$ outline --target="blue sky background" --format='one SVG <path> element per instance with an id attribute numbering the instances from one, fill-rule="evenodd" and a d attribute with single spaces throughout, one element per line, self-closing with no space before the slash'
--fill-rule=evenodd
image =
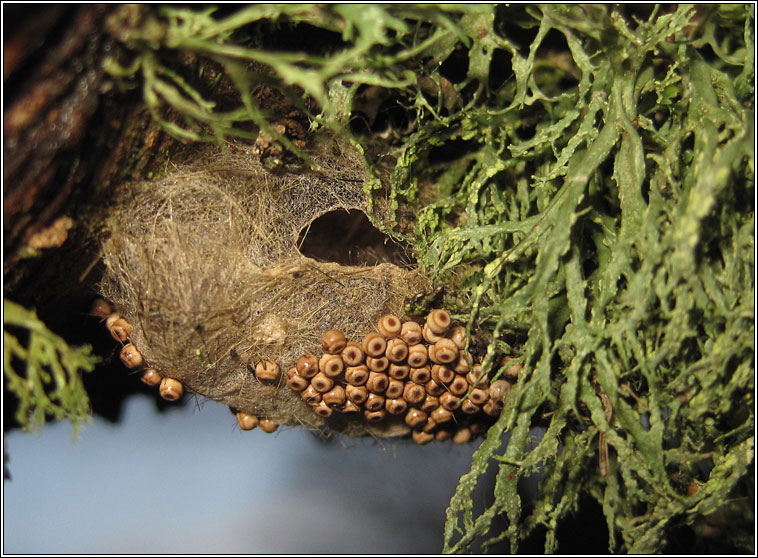
<path id="1" fill-rule="evenodd" d="M 353 440 L 339 436 L 326 444 L 304 429 L 283 429 L 273 434 L 240 431 L 228 408 L 209 401 L 201 406 L 192 402 L 159 415 L 148 395 L 135 395 L 126 402 L 121 422 L 115 425 L 98 418 L 82 429 L 75 444 L 70 423 L 47 424 L 40 435 L 13 431 L 6 435 L 12 481 L 4 481 L 4 553 L 440 553 L 445 510 L 461 475 L 469 470 L 473 451 L 480 441 L 462 447 L 448 442 L 418 446 L 409 440 Z M 482 492 L 478 504 L 485 502 L 487 492 Z"/>

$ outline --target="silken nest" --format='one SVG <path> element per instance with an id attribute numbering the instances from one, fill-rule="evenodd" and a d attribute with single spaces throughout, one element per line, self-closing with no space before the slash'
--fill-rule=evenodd
<path id="1" fill-rule="evenodd" d="M 284 383 L 284 373 L 273 386 L 260 382 L 253 371 L 257 363 L 269 360 L 287 370 L 301 354 L 317 352 L 324 330 L 339 329 L 349 338 L 359 338 L 373 330 L 379 317 L 388 313 L 402 316 L 405 302 L 425 288 L 425 278 L 409 266 L 382 261 L 381 253 L 388 251 L 382 242 L 363 246 L 364 256 L 350 254 L 360 265 L 348 265 L 303 255 L 300 249 L 315 221 L 336 212 L 370 213 L 374 219 L 382 220 L 382 201 L 374 195 L 371 211 L 364 188 L 368 177 L 361 154 L 345 142 L 322 134 L 309 149 L 310 170 L 270 170 L 255 153 L 255 146 L 236 144 L 208 148 L 206 154 L 187 164 L 176 165 L 159 180 L 125 184 L 118 193 L 119 202 L 107 221 L 102 250 L 106 269 L 101 284 L 103 295 L 133 327 L 129 337 L 149 366 L 178 381 L 195 394 L 229 406 L 232 410 L 270 419 L 275 423 L 319 428 L 325 425 L 352 436 L 388 436 L 408 433 L 408 427 L 400 421 L 373 424 L 336 416 L 329 419 L 319 416 Z M 323 249 L 341 249 L 340 239 L 330 236 Z"/>

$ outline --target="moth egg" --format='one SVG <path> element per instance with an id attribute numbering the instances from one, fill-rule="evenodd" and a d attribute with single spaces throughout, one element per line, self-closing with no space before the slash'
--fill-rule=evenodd
<path id="1" fill-rule="evenodd" d="M 306 354 L 299 357 L 296 362 L 296 369 L 299 375 L 308 379 L 312 378 L 318 371 L 318 360 L 313 354 Z"/>
<path id="2" fill-rule="evenodd" d="M 437 427 L 438 425 L 430 416 L 421 428 L 422 431 L 428 433 L 432 433 Z"/>
<path id="3" fill-rule="evenodd" d="M 322 400 L 317 405 L 313 406 L 313 410 L 315 413 L 323 418 L 327 418 L 332 415 L 333 409 Z"/>
<path id="4" fill-rule="evenodd" d="M 425 423 L 428 417 L 427 413 L 419 409 L 411 408 L 407 413 L 405 417 L 405 422 L 409 427 L 414 428 L 420 426 Z"/>
<path id="5" fill-rule="evenodd" d="M 482 407 L 482 409 L 487 415 L 495 417 L 499 416 L 503 408 L 503 404 L 501 401 L 497 401 L 490 398 L 486 401 Z"/>
<path id="6" fill-rule="evenodd" d="M 466 341 L 466 328 L 462 326 L 456 326 L 448 333 L 448 338 L 453 341 L 456 346 L 461 350 L 465 349 Z"/>
<path id="7" fill-rule="evenodd" d="M 386 399 L 385 405 L 387 412 L 393 415 L 398 415 L 402 414 L 406 411 L 408 406 L 407 402 L 403 399 L 395 398 L 390 399 Z"/>
<path id="8" fill-rule="evenodd" d="M 485 389 L 489 388 L 489 383 L 488 379 L 486 375 L 481 375 L 481 368 L 478 373 L 473 369 L 466 374 L 466 379 L 469 384 L 478 388 Z"/>
<path id="9" fill-rule="evenodd" d="M 433 410 L 430 415 L 431 417 L 436 423 L 441 424 L 450 421 L 453 417 L 453 413 L 449 410 L 445 408 L 440 406 Z"/>
<path id="10" fill-rule="evenodd" d="M 309 384 L 307 379 L 298 374 L 297 369 L 293 367 L 294 368 L 289 369 L 286 375 L 286 382 L 289 387 L 294 391 L 300 392 L 306 388 Z"/>
<path id="11" fill-rule="evenodd" d="M 238 412 L 236 416 L 238 424 L 241 430 L 248 431 L 253 429 L 257 427 L 259 422 L 257 417 L 248 413 Z"/>
<path id="12" fill-rule="evenodd" d="M 344 371 L 344 363 L 339 354 L 324 354 L 319 361 L 319 369 L 327 376 L 331 378 L 336 378 Z"/>
<path id="13" fill-rule="evenodd" d="M 430 379 L 425 385 L 425 389 L 427 393 L 432 396 L 439 396 L 446 391 L 445 386 L 437 383 L 434 379 Z"/>
<path id="14" fill-rule="evenodd" d="M 346 399 L 345 389 L 341 386 L 337 385 L 327 392 L 322 395 L 322 402 L 331 407 L 339 407 L 343 405 Z"/>
<path id="15" fill-rule="evenodd" d="M 415 383 L 411 382 L 407 382 L 404 387 L 403 397 L 408 403 L 413 404 L 419 403 L 423 401 L 426 395 L 424 387 Z"/>
<path id="16" fill-rule="evenodd" d="M 448 384 L 453 381 L 456 375 L 453 370 L 444 365 L 440 364 L 434 364 L 431 369 L 432 378 L 439 384 Z"/>
<path id="17" fill-rule="evenodd" d="M 469 396 L 469 400 L 473 403 L 477 405 L 481 405 L 485 403 L 489 398 L 489 392 L 483 389 L 479 388 L 475 388 L 471 390 Z"/>
<path id="18" fill-rule="evenodd" d="M 386 415 L 386 412 L 384 408 L 373 411 L 367 410 L 364 411 L 364 417 L 367 421 L 372 423 L 379 422 L 385 419 Z"/>
<path id="19" fill-rule="evenodd" d="M 408 347 L 407 363 L 414 368 L 422 367 L 427 363 L 428 357 L 428 351 L 426 346 L 420 343 Z"/>
<path id="20" fill-rule="evenodd" d="M 435 440 L 438 441 L 445 441 L 450 439 L 452 435 L 450 431 L 443 429 L 439 429 L 434 435 Z"/>
<path id="21" fill-rule="evenodd" d="M 322 372 L 318 372 L 311 380 L 311 386 L 318 392 L 322 394 L 331 390 L 334 385 L 333 379 L 327 376 Z"/>
<path id="22" fill-rule="evenodd" d="M 523 363 L 518 363 L 507 367 L 503 373 L 506 377 L 513 379 L 517 378 L 520 372 L 523 367 Z M 506 357 L 502 360 L 504 365 L 508 365 L 514 359 L 511 357 Z"/>
<path id="23" fill-rule="evenodd" d="M 406 365 L 403 365 L 391 363 L 388 368 L 388 373 L 391 378 L 398 380 L 402 380 L 406 379 L 409 375 L 410 371 L 410 367 Z"/>
<path id="24" fill-rule="evenodd" d="M 349 414 L 356 413 L 360 412 L 360 408 L 353 402 L 348 400 L 344 404 L 340 409 L 341 413 Z"/>
<path id="25" fill-rule="evenodd" d="M 463 427 L 456 432 L 453 436 L 453 442 L 457 444 L 465 444 L 472 440 L 472 433 L 470 429 L 466 427 Z"/>
<path id="26" fill-rule="evenodd" d="M 395 339 L 397 338 L 388 340 L 385 352 L 385 357 L 394 363 L 402 363 L 409 356 L 409 349 L 407 344 L 401 339 Z"/>
<path id="27" fill-rule="evenodd" d="M 120 357 L 125 366 L 131 369 L 136 369 L 143 365 L 144 359 L 140 352 L 137 349 L 134 344 L 130 343 L 123 347 L 120 353 Z"/>
<path id="28" fill-rule="evenodd" d="M 374 393 L 384 393 L 389 385 L 389 379 L 387 375 L 383 373 L 371 371 L 369 374 L 369 377 L 367 381 L 366 386 L 368 390 Z"/>
<path id="29" fill-rule="evenodd" d="M 123 318 L 119 318 L 113 322 L 109 328 L 108 328 L 113 338 L 118 341 L 122 343 L 126 342 L 129 338 L 133 330 L 132 325 L 128 321 Z"/>
<path id="30" fill-rule="evenodd" d="M 452 321 L 448 312 L 443 309 L 436 309 L 429 313 L 426 320 L 426 324 L 432 332 L 438 335 L 441 335 L 447 332 L 451 325 Z"/>
<path id="31" fill-rule="evenodd" d="M 418 384 L 424 384 L 428 382 L 431 378 L 431 372 L 429 368 L 425 366 L 420 368 L 411 368 L 409 376 L 411 381 Z"/>
<path id="32" fill-rule="evenodd" d="M 338 354 L 345 348 L 347 341 L 344 334 L 341 331 L 332 329 L 324 333 L 322 337 L 322 348 L 323 352 L 331 354 Z"/>
<path id="33" fill-rule="evenodd" d="M 474 414 L 480 410 L 481 408 L 469 399 L 465 399 L 461 404 L 460 407 L 463 412 L 467 414 Z"/>
<path id="34" fill-rule="evenodd" d="M 386 349 L 387 343 L 385 338 L 380 333 L 373 332 L 366 335 L 361 342 L 361 347 L 366 355 L 374 358 L 383 357 Z"/>
<path id="35" fill-rule="evenodd" d="M 359 386 L 347 385 L 345 388 L 347 398 L 358 406 L 364 403 L 368 397 L 368 389 L 364 386 Z"/>
<path id="36" fill-rule="evenodd" d="M 171 378 L 164 378 L 161 381 L 159 391 L 161 396 L 168 401 L 176 401 L 183 395 L 183 386 L 179 381 Z"/>
<path id="37" fill-rule="evenodd" d="M 457 359 L 453 368 L 454 371 L 459 374 L 467 374 L 471 369 L 470 362 L 471 358 L 470 354 L 459 350 Z"/>
<path id="38" fill-rule="evenodd" d="M 459 350 L 452 340 L 445 338 L 435 343 L 434 347 L 437 360 L 442 364 L 447 364 L 451 363 L 457 359 Z"/>
<path id="39" fill-rule="evenodd" d="M 345 372 L 345 378 L 348 383 L 354 386 L 360 386 L 366 383 L 369 376 L 369 372 L 368 368 L 364 365 L 357 366 L 348 366 Z"/>
<path id="40" fill-rule="evenodd" d="M 364 406 L 367 410 L 371 411 L 375 411 L 383 408 L 385 404 L 385 397 L 376 393 L 370 392 L 367 396 Z"/>
<path id="41" fill-rule="evenodd" d="M 149 368 L 144 370 L 141 376 L 141 381 L 147 385 L 153 387 L 160 384 L 163 378 L 161 374 L 154 368 Z"/>
<path id="42" fill-rule="evenodd" d="M 366 356 L 366 364 L 369 369 L 376 372 L 381 372 L 387 370 L 389 366 L 389 360 L 384 356 L 378 357 L 374 357 Z"/>
<path id="43" fill-rule="evenodd" d="M 434 440 L 434 435 L 418 430 L 414 430 L 412 433 L 412 438 L 417 444 L 422 445 Z"/>
<path id="44" fill-rule="evenodd" d="M 423 402 L 420 407 L 424 412 L 430 413 L 439 407 L 439 401 L 438 397 L 427 394 Z"/>
<path id="45" fill-rule="evenodd" d="M 315 405 L 319 403 L 322 399 L 322 394 L 316 390 L 312 384 L 308 384 L 308 386 L 301 392 L 300 396 L 302 400 L 306 403 L 311 405 Z"/>
<path id="46" fill-rule="evenodd" d="M 113 312 L 106 317 L 105 324 L 107 329 L 109 330 L 116 321 L 121 318 L 120 314 Z"/>
<path id="47" fill-rule="evenodd" d="M 389 379 L 387 387 L 385 392 L 385 396 L 389 398 L 397 398 L 402 397 L 404 387 L 404 383 L 400 380 L 394 379 Z"/>
<path id="48" fill-rule="evenodd" d="M 423 337 L 422 327 L 418 323 L 411 321 L 407 321 L 402 324 L 400 336 L 402 340 L 406 342 L 409 346 L 418 344 L 422 341 Z"/>
<path id="49" fill-rule="evenodd" d="M 103 299 L 96 299 L 92 304 L 90 310 L 90 315 L 101 318 L 106 318 L 113 313 L 113 309 L 109 302 Z"/>
<path id="50" fill-rule="evenodd" d="M 428 324 L 425 324 L 422 329 L 422 334 L 425 341 L 430 344 L 433 344 L 440 340 L 444 338 L 444 336 L 435 333 L 429 328 Z"/>
<path id="51" fill-rule="evenodd" d="M 279 426 L 270 419 L 259 419 L 259 428 L 263 431 L 267 433 L 272 433 L 276 431 Z"/>
<path id="52" fill-rule="evenodd" d="M 451 411 L 455 410 L 458 406 L 460 398 L 456 396 L 449 392 L 445 392 L 447 393 L 442 394 L 439 399 L 441 407 Z"/>
<path id="53" fill-rule="evenodd" d="M 456 376 L 450 384 L 449 382 L 448 389 L 453 395 L 460 396 L 464 395 L 468 391 L 469 385 L 465 378 L 461 376 Z"/>
<path id="54" fill-rule="evenodd" d="M 255 369 L 255 375 L 261 383 L 272 384 L 278 382 L 280 373 L 280 368 L 278 364 L 270 360 L 266 360 L 265 362 L 257 362 Z"/>
<path id="55" fill-rule="evenodd" d="M 512 385 L 509 381 L 502 379 L 498 379 L 491 384 L 489 388 L 489 394 L 491 399 L 495 401 L 502 401 L 506 394 L 511 389 Z"/>
<path id="56" fill-rule="evenodd" d="M 387 338 L 390 339 L 397 337 L 401 332 L 402 323 L 395 315 L 388 314 L 381 317 L 377 323 L 377 327 L 380 333 Z"/>
<path id="57" fill-rule="evenodd" d="M 348 341 L 341 353 L 342 359 L 347 366 L 358 366 L 363 362 L 364 356 L 363 351 L 358 343 L 354 341 Z"/>

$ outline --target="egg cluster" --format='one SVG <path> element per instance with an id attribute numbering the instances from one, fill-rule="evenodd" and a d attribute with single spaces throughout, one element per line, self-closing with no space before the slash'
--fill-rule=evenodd
<path id="1" fill-rule="evenodd" d="M 423 326 L 413 321 L 402 322 L 397 316 L 385 315 L 378 320 L 377 331 L 367 334 L 360 342 L 347 340 L 344 334 L 337 330 L 329 330 L 322 336 L 321 357 L 310 354 L 301 355 L 286 374 L 286 383 L 320 416 L 326 418 L 336 413 L 360 415 L 368 423 L 377 423 L 387 420 L 403 420 L 411 429 L 413 439 L 419 444 L 452 438 L 455 442 L 466 443 L 475 435 L 482 432 L 502 410 L 504 396 L 513 384 L 502 378 L 491 383 L 466 348 L 465 327 L 453 325 L 450 315 L 443 309 L 436 309 L 428 315 Z"/>

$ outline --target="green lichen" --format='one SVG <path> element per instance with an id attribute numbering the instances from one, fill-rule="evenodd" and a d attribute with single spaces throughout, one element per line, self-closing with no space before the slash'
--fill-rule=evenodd
<path id="1" fill-rule="evenodd" d="M 89 372 L 93 370 L 99 359 L 91 353 L 91 346 L 70 347 L 64 339 L 50 331 L 34 312 L 4 298 L 4 335 L 3 344 L 5 385 L 18 398 L 18 407 L 14 418 L 27 432 L 41 428 L 48 417 L 57 420 L 67 419 L 73 424 L 76 436 L 80 424 L 90 420 L 89 401 L 80 376 L 81 372 Z"/>

